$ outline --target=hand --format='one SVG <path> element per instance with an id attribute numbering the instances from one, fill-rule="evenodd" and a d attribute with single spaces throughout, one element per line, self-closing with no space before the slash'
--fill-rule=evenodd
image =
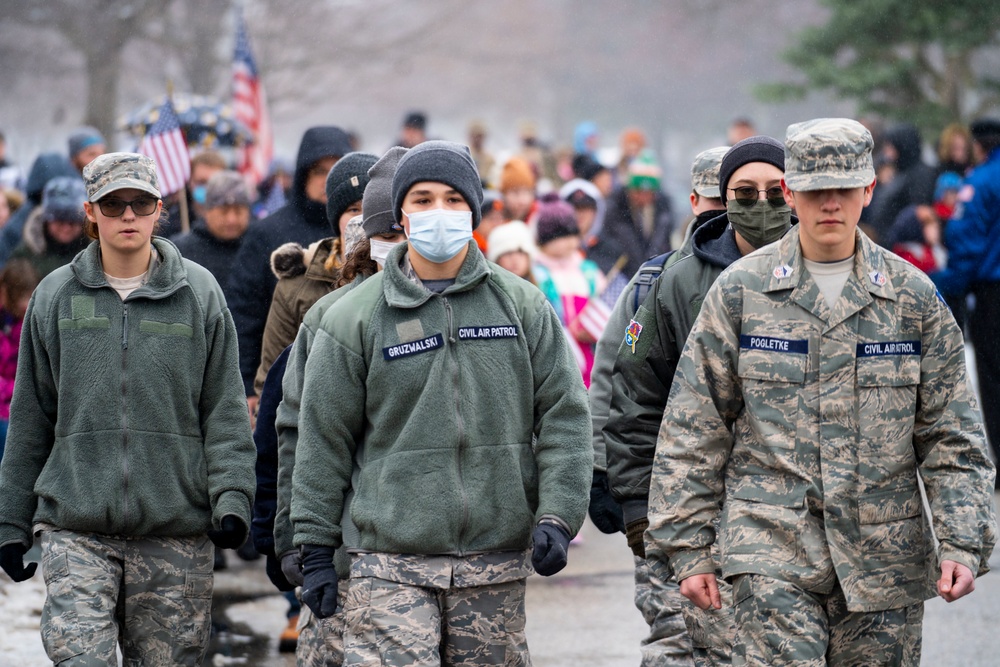
<path id="1" fill-rule="evenodd" d="M 31 563 L 25 568 L 23 562 L 23 557 L 27 550 L 23 544 L 17 543 L 12 543 L 0 547 L 0 566 L 14 582 L 22 582 L 32 577 L 37 569 L 37 563 Z"/>
<path id="2" fill-rule="evenodd" d="M 968 567 L 955 561 L 943 560 L 941 564 L 941 577 L 937 584 L 939 595 L 950 603 L 972 592 L 975 587 L 975 576 Z"/>
<path id="3" fill-rule="evenodd" d="M 648 518 L 643 517 L 628 524 L 625 528 L 627 543 L 635 556 L 641 558 L 645 559 L 644 540 L 644 534 L 648 526 Z"/>
<path id="4" fill-rule="evenodd" d="M 566 530 L 556 524 L 548 523 L 539 523 L 534 530 L 532 535 L 533 545 L 531 560 L 535 571 L 542 576 L 550 576 L 555 574 L 566 566 L 568 557 L 567 552 L 571 537 Z"/>
<path id="5" fill-rule="evenodd" d="M 259 397 L 255 395 L 246 397 L 251 425 L 251 430 L 255 429 Z"/>
<path id="6" fill-rule="evenodd" d="M 318 618 L 324 619 L 333 615 L 337 609 L 338 580 L 333 561 L 334 549 L 330 547 L 307 545 L 302 549 L 303 578 L 302 599 Z"/>
<path id="7" fill-rule="evenodd" d="M 289 582 L 283 572 L 281 566 L 281 562 L 272 554 L 265 555 L 265 571 L 272 584 L 280 591 L 285 592 L 294 590 L 295 585 Z"/>
<path id="8" fill-rule="evenodd" d="M 303 586 L 302 561 L 302 557 L 298 550 L 286 552 L 282 555 L 280 564 L 281 570 L 286 580 L 294 586 Z"/>
<path id="9" fill-rule="evenodd" d="M 693 575 L 684 579 L 680 583 L 680 592 L 696 606 L 704 610 L 711 608 L 721 609 L 721 599 L 715 573 Z"/>
<path id="10" fill-rule="evenodd" d="M 617 503 L 611 495 L 609 481 L 606 472 L 594 470 L 593 476 L 588 513 L 595 526 L 603 533 L 611 534 L 624 532 L 625 528 L 621 506 Z"/>
<path id="11" fill-rule="evenodd" d="M 245 541 L 247 537 L 248 531 L 246 524 L 235 515 L 228 514 L 222 517 L 219 530 L 208 530 L 208 536 L 217 547 L 223 549 L 235 549 L 241 546 Z"/>

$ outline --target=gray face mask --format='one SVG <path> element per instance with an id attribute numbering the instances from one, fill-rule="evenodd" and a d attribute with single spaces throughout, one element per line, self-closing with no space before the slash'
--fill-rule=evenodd
<path id="1" fill-rule="evenodd" d="M 791 208 L 786 204 L 776 207 L 772 206 L 767 200 L 758 200 L 754 205 L 749 207 L 745 206 L 734 199 L 728 199 L 727 204 L 727 212 L 729 221 L 735 230 L 752 246 L 756 249 L 760 248 L 781 238 L 790 227 L 791 221 Z"/>

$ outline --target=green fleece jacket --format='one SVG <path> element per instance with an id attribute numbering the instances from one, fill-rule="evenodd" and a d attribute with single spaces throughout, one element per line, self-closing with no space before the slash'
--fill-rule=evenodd
<path id="1" fill-rule="evenodd" d="M 219 527 L 223 515 L 234 514 L 248 526 L 255 483 L 255 454 L 239 372 L 235 329 L 219 285 L 207 270 L 183 258 L 169 241 L 153 238 L 160 259 L 146 283 L 123 300 L 106 282 L 97 242 L 43 280 L 34 294 L 25 317 L 6 450 L 0 472 L 0 545 L 15 542 L 31 545 L 34 522 L 80 532 L 124 536 L 194 536 Z"/>
<path id="2" fill-rule="evenodd" d="M 454 284 L 436 295 L 400 269 L 408 246 L 402 243 L 389 254 L 384 271 L 361 284 L 330 307 L 323 317 L 306 365 L 293 478 L 291 511 L 295 545 L 314 544 L 338 547 L 342 543 L 341 513 L 355 463 L 358 468 L 350 510 L 362 550 L 394 553 L 459 555 L 527 549 L 534 524 L 544 516 L 565 523 L 571 534 L 578 531 L 586 513 L 592 470 L 589 409 L 585 389 L 554 311 L 533 285 L 486 261 L 473 242 Z"/>

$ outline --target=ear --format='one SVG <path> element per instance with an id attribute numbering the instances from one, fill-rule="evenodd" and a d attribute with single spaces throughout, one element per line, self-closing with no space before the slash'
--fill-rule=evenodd
<path id="1" fill-rule="evenodd" d="M 87 220 L 96 223 L 96 218 L 94 212 L 94 204 L 86 200 L 83 204 L 84 209 Z"/>
<path id="2" fill-rule="evenodd" d="M 784 178 L 782 178 L 780 182 L 781 187 L 783 192 L 786 203 L 794 210 L 796 208 L 795 204 L 794 193 L 788 187 Z"/>
<path id="3" fill-rule="evenodd" d="M 865 187 L 864 207 L 868 206 L 872 200 L 874 188 L 876 187 L 877 179 L 874 179 L 870 185 Z"/>
<path id="4" fill-rule="evenodd" d="M 699 196 L 696 192 L 692 191 L 689 196 L 690 203 L 693 213 L 698 204 Z"/>

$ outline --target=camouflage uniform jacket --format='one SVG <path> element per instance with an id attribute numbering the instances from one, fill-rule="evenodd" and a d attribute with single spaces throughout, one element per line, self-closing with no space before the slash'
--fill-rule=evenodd
<path id="1" fill-rule="evenodd" d="M 237 515 L 248 527 L 255 482 L 255 449 L 240 386 L 236 332 L 219 285 L 206 269 L 182 257 L 170 241 L 153 238 L 159 258 L 146 283 L 122 300 L 106 281 L 96 242 L 43 280 L 34 293 L 24 323 L 9 434 L 0 477 L 0 544 L 19 542 L 30 545 L 32 521 L 78 532 L 120 536 L 196 536 L 218 527 L 224 514 Z"/>
<path id="2" fill-rule="evenodd" d="M 533 526 L 543 516 L 555 517 L 575 534 L 585 517 L 592 472 L 589 411 L 585 389 L 556 315 L 537 287 L 487 262 L 472 241 L 455 283 L 438 295 L 408 278 L 400 264 L 406 260 L 406 243 L 392 250 L 381 273 L 369 278 L 331 305 L 324 315 L 306 362 L 292 485 L 291 515 L 295 545 L 314 544 L 338 547 L 342 542 L 340 518 L 356 458 L 359 469 L 350 508 L 361 550 L 422 555 L 466 555 L 495 551 L 520 551 L 528 547 Z"/>
<path id="3" fill-rule="evenodd" d="M 933 596 L 937 564 L 916 478 L 922 477 L 940 547 L 937 556 L 964 564 L 975 573 L 984 574 L 997 534 L 991 499 L 995 470 L 986 453 L 981 418 L 967 381 L 961 332 L 927 276 L 858 233 L 855 267 L 836 306 L 830 310 L 803 264 L 797 227 L 779 241 L 731 265 L 711 288 L 682 354 L 660 430 L 651 482 L 646 554 L 655 568 L 669 564 L 679 579 L 715 570 L 709 548 L 716 539 L 714 520 L 721 517 L 719 532 L 723 576 L 754 573 L 789 581 L 814 592 L 828 592 L 838 579 L 851 611 L 875 611 L 915 604 Z"/>

